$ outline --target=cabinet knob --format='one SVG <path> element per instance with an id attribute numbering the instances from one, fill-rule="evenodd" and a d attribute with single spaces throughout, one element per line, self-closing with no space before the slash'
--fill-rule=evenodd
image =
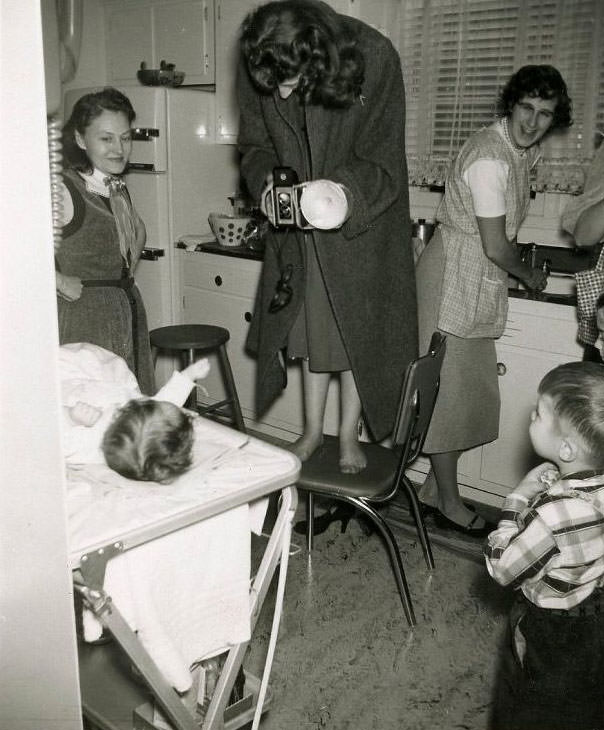
<path id="1" fill-rule="evenodd" d="M 219 275 L 217 275 L 214 280 L 216 285 L 219 286 L 221 286 L 223 282 L 222 277 Z"/>
<path id="2" fill-rule="evenodd" d="M 502 376 L 506 374 L 507 372 L 507 368 L 505 364 L 501 362 L 497 362 L 497 372 L 498 376 Z"/>
<path id="3" fill-rule="evenodd" d="M 244 317 L 245 321 L 249 323 L 252 319 L 252 315 L 251 312 L 247 311 L 246 311 L 244 315 Z"/>

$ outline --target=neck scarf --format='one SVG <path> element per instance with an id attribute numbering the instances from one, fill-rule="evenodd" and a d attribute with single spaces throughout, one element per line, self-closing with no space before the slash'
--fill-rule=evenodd
<path id="1" fill-rule="evenodd" d="M 109 202 L 116 224 L 118 234 L 120 250 L 122 257 L 129 268 L 135 254 L 136 237 L 136 233 L 130 201 L 127 192 L 126 185 L 121 177 L 114 176 L 110 176 L 105 178 L 104 182 L 109 192 Z"/>

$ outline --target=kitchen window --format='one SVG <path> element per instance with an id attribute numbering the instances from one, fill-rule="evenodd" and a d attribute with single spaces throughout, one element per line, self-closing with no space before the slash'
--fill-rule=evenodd
<path id="1" fill-rule="evenodd" d="M 540 179 L 532 181 L 537 189 L 579 192 L 583 177 L 583 170 L 604 135 L 604 3 L 599 0 L 431 0 L 401 0 L 400 50 L 407 97 L 407 147 L 411 181 L 416 184 L 441 184 L 450 161 L 470 134 L 493 120 L 497 95 L 514 71 L 528 63 L 549 63 L 558 68 L 567 83 L 573 103 L 574 125 L 565 133 L 554 135 L 544 143 L 544 163 L 539 166 Z"/>

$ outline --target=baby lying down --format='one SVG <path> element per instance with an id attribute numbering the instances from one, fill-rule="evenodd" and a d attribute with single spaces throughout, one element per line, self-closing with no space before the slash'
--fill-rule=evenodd
<path id="1" fill-rule="evenodd" d="M 167 483 L 188 469 L 192 462 L 193 429 L 191 414 L 182 408 L 197 380 L 206 377 L 211 367 L 206 358 L 197 361 L 182 371 L 174 373 L 168 382 L 151 399 L 142 395 L 135 377 L 122 358 L 103 348 L 89 343 L 74 343 L 60 346 L 59 367 L 63 413 L 63 451 L 67 464 L 104 463 L 123 476 L 131 479 Z"/>

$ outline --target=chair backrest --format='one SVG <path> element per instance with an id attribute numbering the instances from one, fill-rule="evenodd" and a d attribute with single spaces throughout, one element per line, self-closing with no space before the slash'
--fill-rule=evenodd
<path id="1" fill-rule="evenodd" d="M 438 332 L 433 332 L 428 353 L 411 362 L 408 366 L 405 374 L 393 436 L 393 445 L 404 445 L 402 463 L 406 465 L 412 462 L 419 454 L 422 448 L 431 419 L 440 383 L 440 373 L 446 349 L 446 337 Z"/>

